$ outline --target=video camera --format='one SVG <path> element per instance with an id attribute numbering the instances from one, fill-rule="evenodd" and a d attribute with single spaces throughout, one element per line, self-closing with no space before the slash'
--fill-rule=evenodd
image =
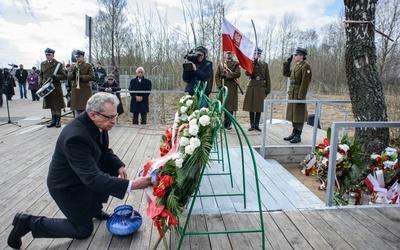
<path id="1" fill-rule="evenodd" d="M 7 65 L 11 66 L 13 68 L 18 68 L 18 65 L 12 63 Z"/>
<path id="2" fill-rule="evenodd" d="M 192 63 L 196 63 L 198 57 L 202 55 L 201 52 L 195 50 L 195 49 L 191 49 L 184 57 L 185 61 L 183 64 L 183 70 L 186 71 L 191 71 L 193 70 Z"/>

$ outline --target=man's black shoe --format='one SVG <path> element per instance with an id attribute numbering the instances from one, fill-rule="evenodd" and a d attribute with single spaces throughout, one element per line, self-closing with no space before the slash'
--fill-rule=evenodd
<path id="1" fill-rule="evenodd" d="M 15 215 L 12 224 L 14 226 L 12 230 L 9 235 L 7 243 L 11 248 L 18 249 L 21 247 L 22 243 L 21 238 L 29 232 L 30 232 L 30 223 L 31 215 L 25 214 L 20 212 Z"/>
<path id="2" fill-rule="evenodd" d="M 101 212 L 95 216 L 96 219 L 103 220 L 107 220 L 109 218 L 110 214 L 107 213 L 102 210 L 101 211 Z"/>

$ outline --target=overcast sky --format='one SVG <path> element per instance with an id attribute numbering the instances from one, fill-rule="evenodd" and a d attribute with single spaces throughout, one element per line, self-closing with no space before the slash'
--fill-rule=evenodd
<path id="1" fill-rule="evenodd" d="M 25 0 L 0 0 L 0 67 L 6 67 L 9 63 L 22 64 L 27 69 L 38 65 L 44 58 L 44 51 L 48 46 L 56 51 L 55 58 L 60 61 L 65 62 L 69 59 L 73 49 L 86 50 L 87 39 L 85 35 L 85 15 L 94 17 L 98 11 L 97 0 L 74 0 L 62 1 L 40 0 L 29 0 L 30 7 L 24 4 Z M 244 33 L 252 31 L 251 20 L 252 18 L 258 30 L 262 29 L 270 16 L 274 15 L 278 20 L 286 13 L 292 14 L 297 21 L 296 25 L 303 30 L 312 28 L 318 31 L 320 27 L 331 22 L 343 11 L 343 0 L 248 0 L 244 1 L 237 1 L 234 5 L 230 6 L 229 15 L 226 16 L 227 20 L 232 22 L 237 20 L 236 27 Z M 143 13 L 150 8 L 154 14 L 156 6 L 162 15 L 168 17 L 171 24 L 184 23 L 181 8 L 182 0 L 128 0 L 129 10 L 134 12 L 138 7 Z M 188 0 L 184 0 L 187 4 Z"/>

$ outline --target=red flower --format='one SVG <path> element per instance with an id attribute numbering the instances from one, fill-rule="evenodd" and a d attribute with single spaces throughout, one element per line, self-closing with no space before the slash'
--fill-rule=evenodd
<path id="1" fill-rule="evenodd" d="M 160 214 L 163 210 L 165 206 L 163 205 L 157 206 L 156 202 L 154 201 L 152 201 L 148 207 L 146 211 L 149 219 L 153 219 Z"/>
<path id="2" fill-rule="evenodd" d="M 168 188 L 170 186 L 174 183 L 174 181 L 172 177 L 168 175 L 164 175 L 164 177 L 163 175 L 160 181 L 160 185 L 161 184 L 165 187 L 163 188 Z"/>
<path id="3" fill-rule="evenodd" d="M 168 221 L 168 225 L 177 226 L 178 223 L 176 218 L 171 212 L 166 209 L 164 209 L 160 214 L 159 216 L 162 218 L 166 219 Z"/>
<path id="4" fill-rule="evenodd" d="M 163 188 L 156 186 L 155 186 L 153 190 L 153 195 L 157 197 L 161 197 L 160 198 L 164 197 L 165 193 L 165 190 Z"/>
<path id="5" fill-rule="evenodd" d="M 370 165 L 370 171 L 375 171 L 376 167 L 372 165 L 371 167 Z"/>
<path id="6" fill-rule="evenodd" d="M 396 169 L 400 169 L 400 165 L 397 163 L 396 162 L 393 168 Z"/>

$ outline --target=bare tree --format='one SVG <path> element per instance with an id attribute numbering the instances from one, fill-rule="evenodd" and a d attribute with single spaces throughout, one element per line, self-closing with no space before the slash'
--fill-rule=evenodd
<path id="1" fill-rule="evenodd" d="M 381 82 L 378 76 L 378 72 L 376 64 L 375 32 L 371 24 L 352 22 L 353 21 L 371 21 L 375 19 L 376 4 L 378 0 L 344 0 L 346 21 L 351 22 L 346 25 L 346 53 L 345 57 L 346 63 L 346 73 L 354 117 L 356 121 L 388 121 L 385 97 Z M 357 128 L 355 134 L 355 138 L 361 143 L 364 163 L 368 165 L 369 159 L 369 155 L 373 152 L 381 152 L 389 143 L 389 130 L 386 128 Z"/>

